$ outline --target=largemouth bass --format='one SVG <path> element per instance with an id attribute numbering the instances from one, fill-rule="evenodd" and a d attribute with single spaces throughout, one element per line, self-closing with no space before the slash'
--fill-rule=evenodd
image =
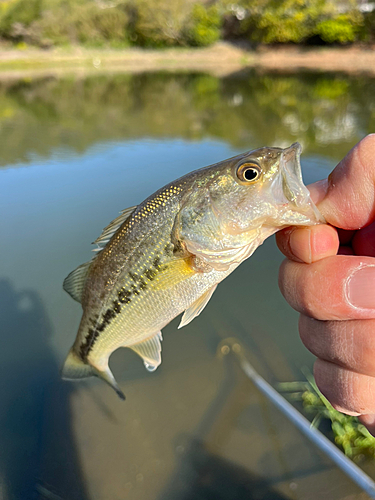
<path id="1" fill-rule="evenodd" d="M 107 227 L 96 241 L 99 251 L 92 260 L 80 266 L 65 279 L 64 288 L 73 298 L 82 304 L 83 314 L 76 339 L 63 368 L 62 375 L 64 379 L 77 379 L 93 376 L 102 377 L 124 400 L 124 396 L 108 365 L 110 354 L 120 347 L 127 347 L 139 354 L 149 372 L 154 370 L 161 364 L 161 329 L 183 311 L 180 329 L 200 314 L 210 299 L 217 285 L 247 259 L 264 240 L 281 228 L 292 225 L 311 225 L 324 222 L 303 183 L 300 166 L 300 145 L 296 143 L 286 149 L 266 147 L 245 153 L 190 173 L 160 189 L 136 207 L 127 209 Z"/>

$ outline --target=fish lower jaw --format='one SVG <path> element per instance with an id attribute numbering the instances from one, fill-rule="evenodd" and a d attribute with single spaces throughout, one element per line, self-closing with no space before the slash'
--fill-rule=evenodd
<path id="1" fill-rule="evenodd" d="M 290 208 L 284 211 L 284 213 L 280 214 L 278 222 L 279 228 L 289 226 L 308 226 L 326 223 L 325 219 L 319 211 L 315 206 L 310 205 L 304 210 L 299 210 L 294 208 Z"/>

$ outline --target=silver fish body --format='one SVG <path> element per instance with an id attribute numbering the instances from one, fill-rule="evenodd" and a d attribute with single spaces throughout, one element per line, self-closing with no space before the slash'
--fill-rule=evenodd
<path id="1" fill-rule="evenodd" d="M 64 379 L 76 379 L 95 375 L 100 377 L 112 386 L 120 397 L 124 397 L 109 368 L 108 361 L 111 353 L 120 347 L 129 347 L 142 357 L 147 370 L 154 371 L 161 362 L 161 329 L 180 313 L 184 312 L 180 326 L 184 326 L 201 312 L 211 297 L 217 285 L 257 248 L 266 238 L 281 228 L 291 225 L 311 225 L 324 221 L 311 200 L 307 188 L 303 185 L 299 161 L 300 147 L 297 143 L 288 148 L 261 148 L 193 172 L 169 184 L 155 193 L 138 206 L 127 210 L 104 230 L 102 236 L 96 240 L 100 250 L 94 259 L 73 271 L 64 282 L 64 289 L 82 303 L 83 315 L 75 342 L 66 360 L 62 374 Z"/>

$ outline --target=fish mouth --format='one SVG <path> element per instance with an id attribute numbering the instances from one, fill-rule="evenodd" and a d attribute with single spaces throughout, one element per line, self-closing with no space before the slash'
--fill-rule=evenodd
<path id="1" fill-rule="evenodd" d="M 283 150 L 281 158 L 281 163 L 283 163 L 285 169 L 288 171 L 300 181 L 300 183 L 303 183 L 302 174 L 300 163 L 300 158 L 302 150 L 302 146 L 298 142 L 294 142 L 290 147 Z"/>
<path id="2" fill-rule="evenodd" d="M 280 176 L 279 181 L 281 184 L 282 195 L 278 189 L 284 201 L 284 207 L 282 217 L 285 223 L 293 225 L 309 225 L 326 222 L 324 218 L 311 199 L 309 191 L 303 182 L 300 161 L 300 157 L 303 147 L 297 142 L 282 151 L 280 159 Z"/>

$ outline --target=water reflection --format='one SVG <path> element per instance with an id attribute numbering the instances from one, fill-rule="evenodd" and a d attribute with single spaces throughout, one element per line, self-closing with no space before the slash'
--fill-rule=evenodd
<path id="1" fill-rule="evenodd" d="M 338 500 L 358 492 L 359 488 L 355 485 L 321 453 L 307 441 L 281 413 L 261 394 L 256 390 L 239 366 L 238 360 L 231 357 L 224 357 L 226 375 L 220 388 L 197 427 L 191 434 L 179 436 L 175 442 L 176 456 L 176 467 L 166 486 L 158 496 L 157 500 L 226 500 L 243 499 L 272 500 L 317 498 L 319 489 L 319 497 L 331 500 Z"/>
<path id="2" fill-rule="evenodd" d="M 247 469 L 211 453 L 202 442 L 193 441 L 190 445 L 179 470 L 172 478 L 170 487 L 164 491 L 158 500 L 236 500 L 240 499 L 253 500 L 286 500 L 290 497 L 277 492 L 266 478 L 256 475 Z"/>
<path id="3" fill-rule="evenodd" d="M 46 78 L 30 80 L 0 82 L 0 141 L 2 145 L 1 165 L 26 161 L 36 155 L 47 157 L 56 149 L 67 148 L 76 153 L 81 153 L 94 144 L 103 141 L 115 141 L 145 137 L 198 139 L 210 137 L 224 140 L 239 149 L 264 145 L 286 145 L 298 139 L 310 154 L 322 154 L 338 159 L 365 134 L 375 129 L 375 80 L 368 77 L 311 73 L 294 75 L 264 74 L 253 71 L 242 71 L 222 79 L 204 74 L 174 74 L 170 73 L 101 75 L 84 78 Z"/>
<path id="4" fill-rule="evenodd" d="M 0 498 L 16 500 L 23 500 L 35 498 L 68 498 L 72 500 L 84 500 L 86 496 L 80 475 L 80 469 L 70 426 L 69 393 L 70 388 L 62 385 L 59 380 L 59 370 L 49 345 L 52 329 L 39 295 L 31 290 L 16 291 L 9 280 L 0 278 L 0 315 L 2 324 L 1 337 L 0 364 Z"/>
<path id="5" fill-rule="evenodd" d="M 59 368 L 74 337 L 81 313 L 60 288 L 65 275 L 90 257 L 89 244 L 121 209 L 139 202 L 168 181 L 199 167 L 233 155 L 241 150 L 265 144 L 289 144 L 297 139 L 304 143 L 305 178 L 309 182 L 325 176 L 333 165 L 360 137 L 374 128 L 375 80 L 320 74 L 284 75 L 241 72 L 223 79 L 201 74 L 102 75 L 85 78 L 44 79 L 0 82 L 0 165 L 12 166 L 29 160 L 31 168 L 1 169 L 1 234 L 5 234 L 2 249 L 0 290 L 0 317 L 2 321 L 0 360 L 0 499 L 13 500 L 40 498 L 72 500 L 143 499 L 173 500 L 251 498 L 339 498 L 357 490 L 312 449 L 255 391 L 234 367 L 226 366 L 214 356 L 221 338 L 235 336 L 252 351 L 267 380 L 292 380 L 298 363 L 311 363 L 311 357 L 297 341 L 297 317 L 277 292 L 277 272 L 281 257 L 270 240 L 219 287 L 213 300 L 198 319 L 178 333 L 176 321 L 164 329 L 163 364 L 155 374 L 146 373 L 138 357 L 129 350 L 116 352 L 110 362 L 128 398 L 124 405 L 107 386 L 94 380 L 75 385 L 59 381 Z M 289 487 L 292 480 L 299 483 L 297 493 Z"/>

